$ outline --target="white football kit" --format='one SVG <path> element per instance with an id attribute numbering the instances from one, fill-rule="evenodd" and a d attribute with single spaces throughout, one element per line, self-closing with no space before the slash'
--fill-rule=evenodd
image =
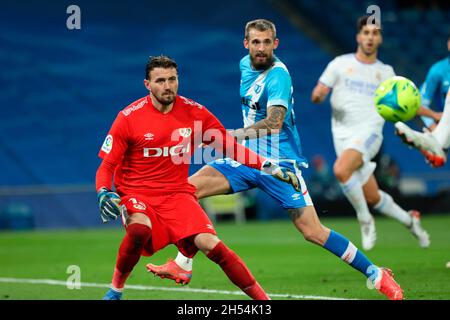
<path id="1" fill-rule="evenodd" d="M 332 128 L 333 140 L 337 157 L 346 149 L 354 149 L 362 153 L 364 165 L 356 172 L 362 184 L 366 182 L 375 169 L 376 164 L 370 161 L 378 152 L 382 143 L 382 131 L 385 120 L 377 112 L 374 105 L 375 90 L 381 82 L 395 75 L 393 68 L 378 60 L 374 63 L 369 64 L 359 61 L 354 54 L 346 54 L 337 57 L 329 63 L 319 80 L 324 85 L 332 89 L 330 101 L 332 108 Z"/>

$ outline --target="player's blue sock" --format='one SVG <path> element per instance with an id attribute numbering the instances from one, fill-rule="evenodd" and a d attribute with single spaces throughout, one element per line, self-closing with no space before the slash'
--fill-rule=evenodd
<path id="1" fill-rule="evenodd" d="M 377 277 L 378 273 L 378 269 L 354 244 L 344 237 L 335 231 L 331 230 L 329 237 L 323 247 L 328 250 L 349 264 L 354 268 L 358 270 L 363 273 L 367 277 L 373 279 Z"/>

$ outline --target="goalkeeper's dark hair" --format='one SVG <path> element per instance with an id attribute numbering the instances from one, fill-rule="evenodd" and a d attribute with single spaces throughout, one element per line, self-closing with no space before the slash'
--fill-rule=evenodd
<path id="1" fill-rule="evenodd" d="M 376 22 L 374 18 L 373 21 L 368 21 L 370 17 L 370 16 L 365 15 L 360 17 L 359 17 L 356 24 L 357 29 L 357 33 L 359 33 L 362 29 L 365 26 L 369 24 L 376 25 L 381 32 L 381 25 L 377 23 Z"/>
<path id="2" fill-rule="evenodd" d="M 159 56 L 151 56 L 148 61 L 146 65 L 145 75 L 145 79 L 150 80 L 150 73 L 153 69 L 158 68 L 162 68 L 166 69 L 173 68 L 177 70 L 178 72 L 178 67 L 176 62 L 168 56 L 161 55 Z"/>

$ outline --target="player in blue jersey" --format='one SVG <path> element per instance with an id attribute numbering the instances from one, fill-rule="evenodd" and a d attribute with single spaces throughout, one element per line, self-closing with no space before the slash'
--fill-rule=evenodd
<path id="1" fill-rule="evenodd" d="M 422 106 L 426 108 L 431 108 L 432 102 L 439 111 L 443 110 L 447 93 L 450 86 L 450 56 L 447 57 L 434 63 L 428 72 L 425 80 L 420 89 Z M 432 131 L 435 127 L 437 122 L 441 119 L 442 113 L 430 110 L 430 115 L 421 117 L 425 125 Z M 447 48 L 450 53 L 450 36 L 447 40 Z"/>
<path id="2" fill-rule="evenodd" d="M 264 191 L 278 202 L 283 208 L 287 209 L 295 226 L 303 235 L 305 239 L 322 247 L 339 257 L 368 278 L 368 284 L 372 285 L 389 298 L 398 300 L 403 298 L 403 291 L 394 280 L 390 270 L 377 267 L 350 241 L 338 233 L 321 224 L 301 174 L 301 167 L 307 167 L 307 163 L 302 154 L 300 141 L 295 122 L 292 81 L 286 66 L 274 55 L 274 50 L 278 47 L 279 41 L 276 36 L 275 24 L 267 20 L 259 19 L 247 23 L 245 30 L 244 46 L 250 53 L 240 61 L 241 81 L 240 93 L 244 127 L 231 132 L 237 140 L 244 140 L 247 147 L 283 166 L 290 167 L 297 175 L 300 181 L 302 191 L 298 192 L 288 185 L 281 183 L 267 175 L 263 175 L 228 158 L 214 161 L 205 166 L 189 178 L 189 182 L 197 188 L 196 194 L 198 198 L 238 192 L 257 187 Z M 147 265 L 148 270 L 163 278 L 169 278 L 185 284 L 189 283 L 192 275 L 192 260 L 178 253 L 178 257 L 162 266 Z"/>

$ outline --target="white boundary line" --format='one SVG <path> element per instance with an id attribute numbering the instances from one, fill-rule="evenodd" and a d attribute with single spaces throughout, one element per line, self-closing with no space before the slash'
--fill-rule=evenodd
<path id="1" fill-rule="evenodd" d="M 136 285 L 126 285 L 127 290 L 163 291 L 180 292 L 203 293 L 207 293 L 229 295 L 246 295 L 241 291 L 228 291 L 224 290 L 202 289 L 187 287 L 174 288 L 150 286 Z M 39 284 L 52 285 L 67 286 L 68 284 L 66 281 L 55 280 L 51 279 L 34 279 L 10 278 L 0 277 L 0 283 L 20 283 Z M 307 295 L 285 294 L 268 293 L 269 296 L 275 298 L 305 299 L 312 300 L 354 300 L 344 298 L 323 296 Z M 80 287 L 86 287 L 109 288 L 111 284 L 106 284 L 82 282 Z M 72 285 L 71 281 L 68 285 Z"/>

